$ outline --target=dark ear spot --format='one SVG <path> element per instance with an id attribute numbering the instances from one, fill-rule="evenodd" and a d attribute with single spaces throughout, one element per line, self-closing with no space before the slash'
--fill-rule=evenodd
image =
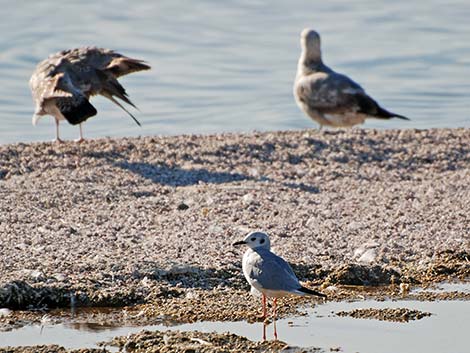
<path id="1" fill-rule="evenodd" d="M 263 244 L 265 241 L 265 239 L 261 239 L 260 242 L 260 244 Z"/>
<path id="2" fill-rule="evenodd" d="M 250 240 L 254 242 L 256 239 L 255 237 L 251 238 Z"/>

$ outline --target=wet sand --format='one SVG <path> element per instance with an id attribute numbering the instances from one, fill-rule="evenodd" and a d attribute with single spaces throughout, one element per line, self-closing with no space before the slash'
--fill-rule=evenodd
<path id="1" fill-rule="evenodd" d="M 348 131 L 305 131 L 92 140 L 79 144 L 71 142 L 59 145 L 50 143 L 0 145 L 0 274 L 0 308 L 30 309 L 78 306 L 131 306 L 128 310 L 142 312 L 141 319 L 186 322 L 211 319 L 223 320 L 244 319 L 254 320 L 258 303 L 251 299 L 241 271 L 242 251 L 230 245 L 251 230 L 264 230 L 270 234 L 274 251 L 288 260 L 301 280 L 314 287 L 318 286 L 334 300 L 359 295 L 341 285 L 390 285 L 380 295 L 403 295 L 404 285 L 469 278 L 470 224 L 470 129 L 459 129 L 378 131 L 353 129 Z M 15 311 L 13 316 L 0 317 L 3 328 L 32 313 Z M 302 300 L 287 299 L 281 313 L 291 313 Z"/>

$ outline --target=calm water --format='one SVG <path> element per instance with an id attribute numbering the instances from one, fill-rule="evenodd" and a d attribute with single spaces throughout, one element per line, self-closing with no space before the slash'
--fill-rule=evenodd
<path id="1" fill-rule="evenodd" d="M 303 27 L 313 27 L 323 35 L 324 61 L 337 70 L 348 74 L 365 87 L 367 91 L 389 109 L 410 117 L 413 121 L 367 122 L 364 127 L 387 128 L 470 127 L 470 4 L 469 0 L 443 1 L 432 0 L 424 1 L 315 1 L 305 0 L 279 1 L 215 1 L 142 0 L 138 2 L 118 1 L 5 1 L 0 1 L 2 8 L 0 47 L 0 144 L 9 142 L 51 140 L 54 135 L 53 118 L 44 118 L 35 128 L 31 124 L 33 107 L 28 85 L 29 78 L 37 62 L 58 50 L 84 45 L 94 45 L 113 48 L 125 54 L 147 60 L 153 67 L 153 71 L 129 75 L 122 80 L 131 97 L 141 110 L 135 113 L 143 124 L 141 129 L 118 108 L 99 97 L 93 101 L 100 114 L 85 124 L 85 137 L 156 135 L 307 128 L 317 126 L 299 111 L 292 97 L 292 85 L 299 53 L 299 33 Z M 76 138 L 79 128 L 63 125 L 62 134 L 64 138 Z"/>
<path id="2" fill-rule="evenodd" d="M 341 348 L 342 353 L 393 353 L 397 352 L 408 353 L 426 352 L 431 353 L 440 353 L 444 352 L 461 353 L 468 352 L 468 328 L 470 324 L 470 307 L 467 301 L 420 302 L 412 301 L 380 302 L 368 300 L 359 302 L 331 302 L 306 310 L 306 316 L 277 320 L 277 328 L 279 339 L 293 346 L 310 347 L 319 347 L 328 353 L 331 348 Z M 109 341 L 114 337 L 138 332 L 143 329 L 152 330 L 165 330 L 172 329 L 185 331 L 196 330 L 206 332 L 231 332 L 258 341 L 262 339 L 263 331 L 263 323 L 249 324 L 245 322 L 201 322 L 170 327 L 159 325 L 143 327 L 115 327 L 105 326 L 95 323 L 81 323 L 72 321 L 64 324 L 46 325 L 42 329 L 38 326 L 30 326 L 7 332 L 0 332 L 0 347 L 9 346 L 47 344 L 58 344 L 68 348 L 96 347 L 97 342 Z M 403 307 L 431 312 L 432 316 L 406 323 L 399 323 L 335 316 L 334 312 L 359 308 L 403 308 Z M 266 328 L 267 339 L 273 339 L 273 324 Z"/>

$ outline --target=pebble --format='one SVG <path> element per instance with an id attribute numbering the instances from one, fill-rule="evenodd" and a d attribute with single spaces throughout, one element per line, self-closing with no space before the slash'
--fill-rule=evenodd
<path id="1" fill-rule="evenodd" d="M 254 201 L 254 195 L 250 193 L 249 194 L 245 194 L 242 198 L 243 203 L 246 205 L 251 205 Z"/>
<path id="2" fill-rule="evenodd" d="M 374 249 L 368 249 L 358 258 L 358 262 L 363 263 L 369 264 L 375 261 L 377 257 L 377 251 Z"/>

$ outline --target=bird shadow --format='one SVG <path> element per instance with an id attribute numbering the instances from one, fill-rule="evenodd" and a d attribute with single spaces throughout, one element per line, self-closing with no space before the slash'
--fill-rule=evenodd
<path id="1" fill-rule="evenodd" d="M 267 182 L 273 182 L 275 181 L 267 177 L 257 178 L 238 173 L 226 172 L 214 172 L 203 168 L 199 169 L 184 169 L 177 166 L 169 166 L 164 163 L 154 164 L 143 162 L 125 162 L 114 163 L 115 165 L 123 169 L 128 170 L 145 178 L 150 180 L 155 183 L 171 186 L 187 186 L 196 185 L 200 183 L 215 184 L 220 184 L 250 180 Z M 315 186 L 303 183 L 287 182 L 281 182 L 283 186 L 293 189 L 298 189 L 302 191 L 315 194 L 320 192 L 319 188 Z"/>
<path id="2" fill-rule="evenodd" d="M 186 169 L 176 166 L 170 166 L 165 163 L 159 163 L 155 164 L 144 162 L 134 162 L 122 161 L 114 164 L 114 165 L 123 169 L 139 175 L 144 178 L 148 179 L 155 183 L 173 186 L 186 186 L 195 185 L 201 183 L 206 183 L 219 184 L 254 179 L 248 176 L 239 173 L 221 172 L 213 172 L 203 168 L 197 169 Z"/>
<path id="3" fill-rule="evenodd" d="M 280 182 L 265 176 L 257 177 L 246 175 L 241 173 L 225 171 L 210 171 L 205 168 L 186 169 L 177 165 L 173 165 L 163 162 L 150 163 L 150 162 L 129 162 L 123 154 L 114 152 L 99 152 L 93 151 L 86 154 L 87 157 L 102 159 L 114 166 L 138 175 L 155 183 L 163 185 L 178 187 L 196 185 L 200 183 L 215 184 L 220 184 L 251 180 L 253 181 L 279 183 L 285 187 L 315 194 L 320 192 L 319 188 L 315 186 L 302 183 L 283 181 Z M 202 163 L 208 163 L 207 161 L 199 160 Z"/>

